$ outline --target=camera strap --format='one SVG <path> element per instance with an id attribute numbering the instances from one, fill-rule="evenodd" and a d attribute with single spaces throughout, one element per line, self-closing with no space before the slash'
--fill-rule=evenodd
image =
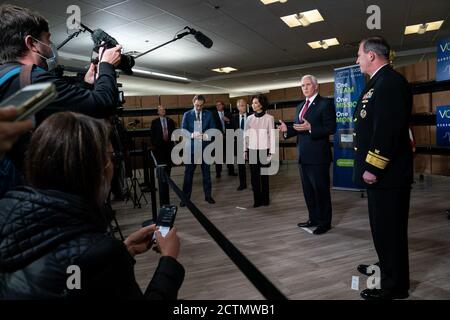
<path id="1" fill-rule="evenodd" d="M 32 74 L 33 65 L 24 65 L 21 67 L 20 76 L 20 88 L 23 88 L 31 84 L 32 83 L 31 72 Z"/>
<path id="2" fill-rule="evenodd" d="M 27 65 L 13 64 L 13 65 L 9 67 L 4 70 L 0 71 L 0 87 L 7 83 L 12 79 L 18 75 L 19 75 L 20 83 L 20 89 L 32 83 L 32 79 L 31 76 L 33 68 L 33 65 Z"/>

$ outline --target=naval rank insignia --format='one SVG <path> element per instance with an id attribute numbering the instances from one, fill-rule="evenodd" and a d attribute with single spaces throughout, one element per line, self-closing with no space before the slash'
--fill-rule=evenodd
<path id="1" fill-rule="evenodd" d="M 367 112 L 364 108 L 363 110 L 361 110 L 360 114 L 361 118 L 365 118 L 367 114 Z"/>

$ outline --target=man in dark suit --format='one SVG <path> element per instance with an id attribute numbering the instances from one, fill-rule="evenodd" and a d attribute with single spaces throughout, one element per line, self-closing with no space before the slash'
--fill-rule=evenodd
<path id="1" fill-rule="evenodd" d="M 206 101 L 202 95 L 196 95 L 193 99 L 194 108 L 191 110 L 184 113 L 182 121 L 182 129 L 186 130 L 189 132 L 191 140 L 190 141 L 189 147 L 191 154 L 191 162 L 185 165 L 185 171 L 183 187 L 183 191 L 189 199 L 191 197 L 193 178 L 196 166 L 194 162 L 194 153 L 195 151 L 194 146 L 196 140 L 201 142 L 202 153 L 205 148 L 209 143 L 205 133 L 208 129 L 215 129 L 215 124 L 212 116 L 210 112 L 202 109 Z M 211 187 L 210 168 L 209 164 L 205 163 L 202 155 L 201 167 L 203 182 L 203 187 L 206 201 L 211 204 L 214 204 L 215 202 L 211 194 Z M 181 202 L 180 207 L 186 206 Z"/>
<path id="2" fill-rule="evenodd" d="M 226 129 L 233 129 L 231 122 L 231 112 L 225 110 L 225 104 L 221 101 L 216 101 L 216 110 L 212 113 L 215 123 L 216 129 L 218 129 L 222 132 L 223 136 L 223 157 L 224 163 L 226 158 Z M 234 169 L 234 164 L 227 164 L 228 171 L 228 175 L 232 176 L 236 176 Z M 216 178 L 220 178 L 222 170 L 222 164 L 216 164 Z"/>
<path id="3" fill-rule="evenodd" d="M 335 133 L 336 129 L 336 115 L 334 103 L 331 99 L 321 97 L 318 93 L 318 86 L 317 79 L 311 75 L 307 75 L 301 78 L 301 87 L 306 100 L 297 107 L 293 126 L 288 127 L 281 121 L 280 129 L 283 133 L 285 139 L 295 136 L 297 136 L 297 142 L 298 160 L 303 188 L 303 192 L 309 213 L 309 219 L 307 222 L 298 224 L 299 227 L 317 227 L 313 233 L 317 235 L 327 232 L 331 227 L 332 211 L 330 189 L 330 179 L 329 168 L 332 160 L 329 136 Z"/>
<path id="4" fill-rule="evenodd" d="M 360 42 L 357 62 L 363 72 L 371 77 L 361 95 L 354 113 L 354 139 L 355 155 L 354 178 L 355 182 L 367 188 L 369 218 L 374 244 L 378 257 L 381 276 L 381 288 L 369 288 L 362 291 L 361 296 L 365 299 L 377 300 L 384 299 L 399 299 L 408 297 L 409 283 L 408 239 L 407 231 L 411 185 L 413 181 L 413 156 L 409 133 L 409 126 L 412 107 L 412 94 L 408 83 L 403 76 L 392 69 L 389 63 L 390 55 L 390 46 L 382 37 L 371 37 Z M 364 274 L 369 275 L 368 265 L 359 265 L 357 269 Z"/>
<path id="5" fill-rule="evenodd" d="M 151 124 L 151 139 L 153 147 L 152 150 L 158 164 L 166 164 L 165 170 L 170 177 L 171 169 L 172 165 L 171 154 L 174 144 L 171 140 L 172 133 L 175 129 L 175 125 L 174 121 L 166 116 L 166 110 L 161 104 L 158 108 L 158 113 L 159 117 L 153 120 Z M 169 189 L 168 184 L 164 183 L 159 186 L 164 190 L 161 190 L 161 204 L 170 204 L 169 193 Z"/>
<path id="6" fill-rule="evenodd" d="M 243 135 L 247 118 L 250 114 L 247 111 L 247 103 L 245 99 L 239 99 L 237 102 L 238 113 L 232 116 L 232 126 L 234 130 L 241 130 Z M 246 189 L 247 185 L 246 180 L 246 167 L 245 163 L 243 164 L 238 164 L 238 168 L 239 180 L 240 183 L 237 189 L 239 191 Z M 237 146 L 236 140 L 235 142 L 234 147 L 236 157 L 238 152 L 242 153 L 242 147 Z"/>

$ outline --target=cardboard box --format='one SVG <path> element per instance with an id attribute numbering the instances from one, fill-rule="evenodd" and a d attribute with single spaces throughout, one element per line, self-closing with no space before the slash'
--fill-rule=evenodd
<path id="1" fill-rule="evenodd" d="M 414 95 L 413 96 L 413 108 L 412 113 L 417 113 L 430 112 L 431 110 L 431 94 L 429 93 L 424 93 L 426 94 Z"/>
<path id="2" fill-rule="evenodd" d="M 431 174 L 431 155 L 420 154 L 416 154 L 414 157 L 414 169 L 415 173 L 430 174 Z"/>
<path id="3" fill-rule="evenodd" d="M 436 106 L 450 105 L 450 91 L 443 91 L 441 92 L 436 92 L 432 93 L 432 111 L 435 112 L 436 112 Z"/>
<path id="4" fill-rule="evenodd" d="M 432 145 L 436 145 L 436 126 L 429 126 L 430 132 L 430 144 Z"/>
<path id="5" fill-rule="evenodd" d="M 405 76 L 408 81 L 408 82 L 412 82 L 427 81 L 428 79 L 428 62 L 426 61 L 422 61 L 416 63 L 412 65 L 405 66 Z"/>
<path id="6" fill-rule="evenodd" d="M 432 155 L 432 161 L 431 165 L 432 169 L 432 174 L 450 176 L 450 159 L 448 156 L 436 155 Z"/>
<path id="7" fill-rule="evenodd" d="M 431 144 L 430 131 L 430 127 L 428 126 L 415 126 L 412 128 L 414 137 L 415 140 L 417 145 L 429 145 Z"/>
<path id="8" fill-rule="evenodd" d="M 428 65 L 428 79 L 431 80 L 435 80 L 436 78 L 436 58 L 432 58 L 427 61 Z"/>

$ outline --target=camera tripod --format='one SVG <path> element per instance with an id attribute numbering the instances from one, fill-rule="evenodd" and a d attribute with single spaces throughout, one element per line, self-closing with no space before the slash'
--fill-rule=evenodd
<path id="1" fill-rule="evenodd" d="M 139 182 L 138 175 L 139 171 L 137 169 L 136 157 L 141 153 L 136 148 L 135 138 L 134 135 L 131 139 L 130 157 L 134 157 L 130 162 L 131 166 L 128 175 L 131 181 L 127 194 L 127 199 L 126 197 L 125 204 L 131 199 L 133 203 L 133 208 L 140 208 L 142 207 L 141 203 L 141 199 L 144 199 L 145 203 L 148 204 L 148 201 L 144 194 L 144 190 L 141 187 L 143 186 Z M 132 125 L 133 131 L 135 131 L 137 122 L 133 122 L 129 124 Z"/>

